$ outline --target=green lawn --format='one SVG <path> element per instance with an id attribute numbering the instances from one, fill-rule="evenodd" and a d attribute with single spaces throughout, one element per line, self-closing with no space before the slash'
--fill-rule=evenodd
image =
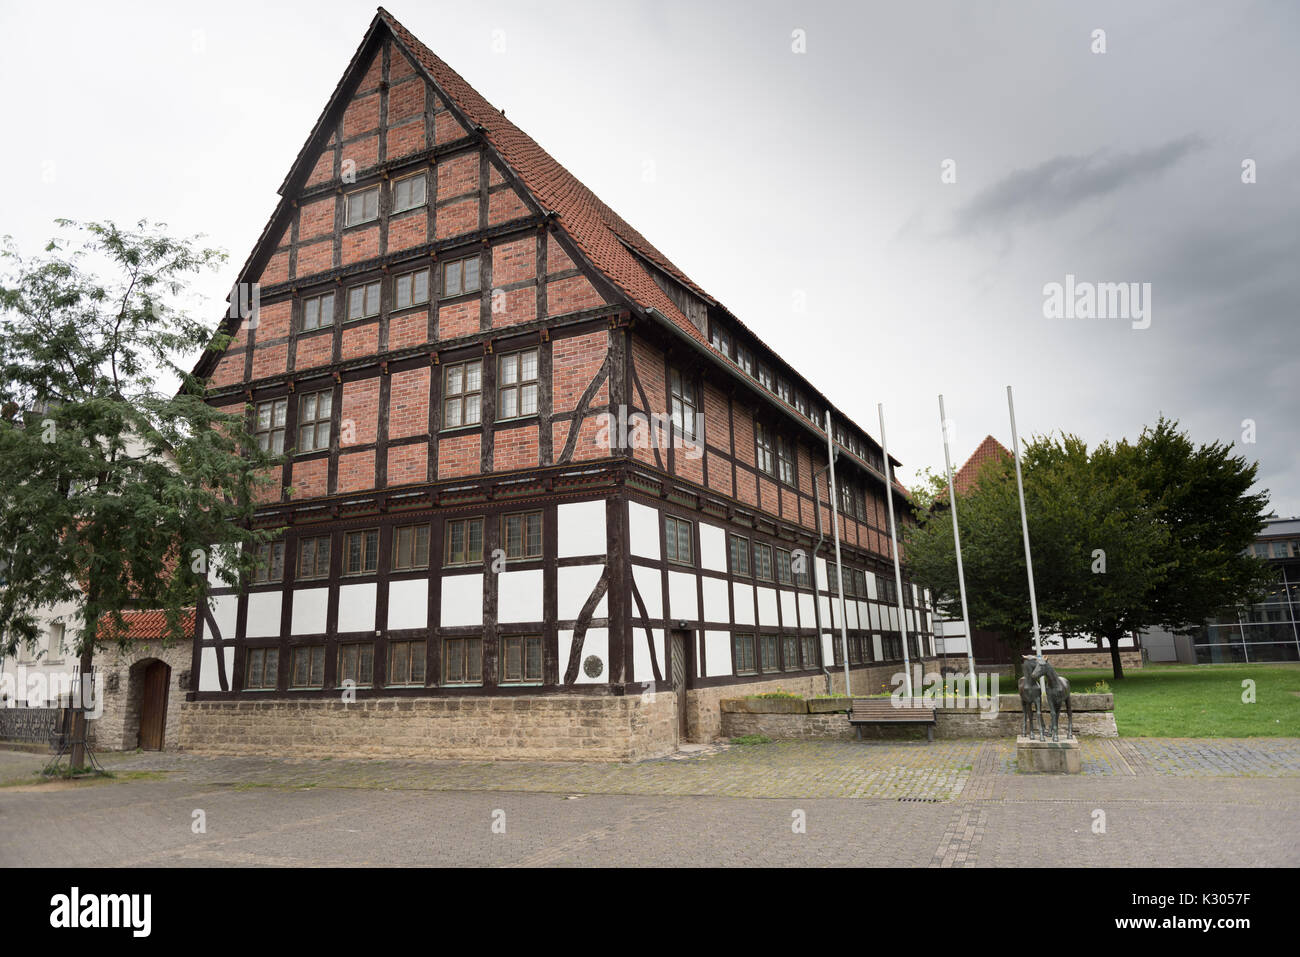
<path id="1" fill-rule="evenodd" d="M 1110 669 L 1062 670 L 1075 693 L 1090 691 L 1097 681 L 1106 681 L 1115 696 L 1116 723 L 1121 737 L 1300 737 L 1300 663 L 1272 663 L 1266 664 L 1196 665 L 1152 665 L 1139 669 L 1126 669 L 1123 681 L 1114 681 Z M 1255 703 L 1246 705 L 1242 700 L 1246 678 L 1255 681 Z M 1002 692 L 1015 694 L 1015 681 L 1002 677 Z"/>

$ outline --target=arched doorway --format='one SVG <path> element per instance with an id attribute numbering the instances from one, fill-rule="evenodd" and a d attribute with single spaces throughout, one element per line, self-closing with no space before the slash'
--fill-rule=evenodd
<path id="1" fill-rule="evenodd" d="M 171 670 L 167 663 L 158 659 L 149 659 L 132 666 L 130 680 L 138 702 L 138 747 L 144 750 L 164 750 L 166 719 Z"/>

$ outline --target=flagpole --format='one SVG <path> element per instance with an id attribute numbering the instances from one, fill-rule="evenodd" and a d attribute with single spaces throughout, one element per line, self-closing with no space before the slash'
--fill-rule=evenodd
<path id="1" fill-rule="evenodd" d="M 976 680 L 975 664 L 973 658 L 973 627 L 968 610 L 958 521 L 954 478 L 950 455 L 948 434 L 943 395 L 938 396 L 944 445 L 945 459 L 954 537 L 961 607 L 964 625 L 966 629 L 968 667 L 972 682 L 971 687 L 973 692 Z"/>
<path id="2" fill-rule="evenodd" d="M 905 611 L 903 603 L 902 581 L 892 494 L 892 473 L 890 468 L 883 410 L 883 403 L 878 403 L 878 409 L 886 485 L 886 494 L 896 585 L 896 596 L 898 604 L 900 630 L 902 637 L 906 691 L 909 699 L 913 698 L 913 688 L 910 667 L 910 656 L 908 647 Z"/>
<path id="3" fill-rule="evenodd" d="M 1042 659 L 1042 651 L 1029 537 L 1022 475 L 1019 454 L 1018 436 L 1015 419 L 1012 387 L 1008 384 L 1007 392 L 1012 434 L 1013 450 L 1019 498 L 1019 502 L 1028 578 L 1034 639 L 1035 653 L 1038 658 Z M 1045 679 L 1040 679 L 1040 692 L 1045 694 Z"/>
<path id="4" fill-rule="evenodd" d="M 851 697 L 851 685 L 847 637 L 846 610 L 841 553 L 834 465 L 836 454 L 829 408 L 825 414 L 825 425 L 828 444 L 828 460 L 829 494 L 832 513 L 832 519 L 840 608 L 840 625 L 845 683 L 845 694 Z"/>

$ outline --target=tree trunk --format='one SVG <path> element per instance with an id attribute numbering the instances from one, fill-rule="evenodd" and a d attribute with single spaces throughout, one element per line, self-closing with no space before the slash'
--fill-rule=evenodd
<path id="1" fill-rule="evenodd" d="M 1123 668 L 1118 645 L 1118 641 L 1121 636 L 1115 633 L 1111 633 L 1106 636 L 1108 642 L 1110 646 L 1110 652 L 1114 681 L 1122 680 L 1124 676 L 1123 672 Z"/>
<path id="2" fill-rule="evenodd" d="M 95 637 L 97 630 L 97 619 L 92 619 L 86 622 L 87 628 L 83 636 L 83 649 L 80 658 L 80 675 L 77 683 L 78 687 L 77 699 L 70 702 L 73 709 L 73 723 L 72 727 L 73 745 L 70 757 L 70 771 L 75 772 L 84 770 L 86 765 L 86 751 L 85 742 L 88 735 L 88 724 L 85 708 L 87 700 L 87 683 L 92 678 Z"/>

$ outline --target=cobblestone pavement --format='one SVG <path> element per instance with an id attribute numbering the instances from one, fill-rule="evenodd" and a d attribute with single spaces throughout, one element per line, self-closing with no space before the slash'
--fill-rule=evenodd
<path id="1" fill-rule="evenodd" d="M 1280 866 L 1300 864 L 1300 739 L 1083 739 L 1084 776 L 1018 775 L 1014 769 L 1014 742 L 969 740 L 911 743 L 806 742 L 708 748 L 632 765 L 520 762 L 329 761 L 142 753 L 104 756 L 116 778 L 103 782 L 32 784 L 43 756 L 0 751 L 0 840 L 0 866 L 165 864 L 169 866 L 389 864 L 566 865 L 791 865 L 1010 866 L 1040 861 L 1045 831 L 1069 866 L 1234 864 Z M 191 833 L 194 810 L 204 811 L 207 833 Z M 506 833 L 493 833 L 491 823 L 503 817 Z"/>

